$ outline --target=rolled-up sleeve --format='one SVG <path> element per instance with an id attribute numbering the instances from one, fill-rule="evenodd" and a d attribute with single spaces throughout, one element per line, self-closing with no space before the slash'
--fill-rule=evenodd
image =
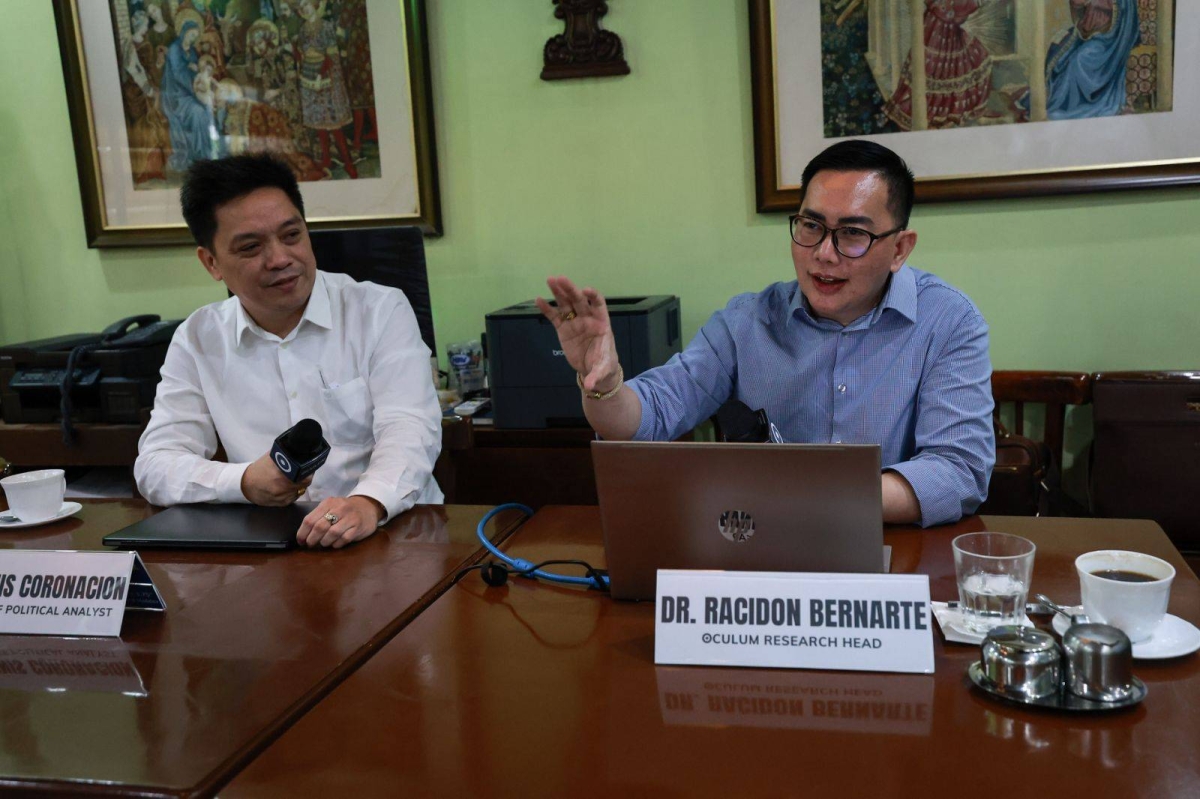
<path id="1" fill-rule="evenodd" d="M 432 477 L 433 468 L 441 448 L 441 411 L 430 374 L 430 352 L 421 339 L 416 317 L 408 301 L 402 298 L 390 315 L 370 356 L 368 382 L 373 404 L 375 445 L 367 468 L 350 494 L 372 497 L 385 507 L 388 520 L 419 502 L 441 502 L 443 498 Z"/>
<path id="2" fill-rule="evenodd" d="M 248 502 L 241 490 L 241 479 L 249 463 L 224 463 L 211 460 L 218 447 L 218 436 L 201 387 L 193 353 L 187 343 L 189 327 L 185 322 L 176 332 L 165 359 L 150 421 L 139 441 L 139 453 L 134 466 L 134 475 L 138 491 L 153 505 L 168 506 L 185 503 L 216 502 Z"/>
<path id="3" fill-rule="evenodd" d="M 988 327 L 981 315 L 972 306 L 954 327 L 940 354 L 932 363 L 922 381 L 918 392 L 915 437 L 916 452 L 910 460 L 886 467 L 904 476 L 912 487 L 919 501 L 922 527 L 952 522 L 972 513 L 984 501 L 995 459 L 995 443 L 992 419 L 991 366 L 988 350 Z"/>

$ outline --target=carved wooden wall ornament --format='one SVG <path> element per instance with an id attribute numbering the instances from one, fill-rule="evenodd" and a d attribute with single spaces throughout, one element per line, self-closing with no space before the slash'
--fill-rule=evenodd
<path id="1" fill-rule="evenodd" d="M 623 75 L 631 72 L 624 58 L 621 40 L 615 33 L 600 29 L 600 20 L 608 11 L 605 0 L 554 0 L 556 18 L 564 20 L 565 32 L 549 39 L 544 46 L 544 66 L 540 76 L 544 81 L 570 78 Z"/>

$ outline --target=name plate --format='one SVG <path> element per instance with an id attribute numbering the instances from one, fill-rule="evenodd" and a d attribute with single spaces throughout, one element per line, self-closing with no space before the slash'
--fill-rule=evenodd
<path id="1" fill-rule="evenodd" d="M 21 634 L 79 636 L 119 636 L 125 608 L 164 611 L 165 605 L 136 552 L 103 552 L 47 551 L 11 549 L 0 551 L 0 634 Z"/>
<path id="2" fill-rule="evenodd" d="M 840 574 L 658 570 L 656 604 L 655 653 L 656 664 L 800 668 L 889 672 L 934 673 L 934 664 L 928 575 Z"/>

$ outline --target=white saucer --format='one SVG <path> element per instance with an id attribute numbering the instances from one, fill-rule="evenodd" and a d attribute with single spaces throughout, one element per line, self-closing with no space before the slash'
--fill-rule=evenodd
<path id="1" fill-rule="evenodd" d="M 8 511 L 0 512 L 0 531 L 25 528 L 46 524 L 64 519 L 77 513 L 82 509 L 82 505 L 77 502 L 68 501 L 63 503 L 56 515 L 52 517 L 38 521 L 27 522 L 19 520 Z"/>
<path id="2" fill-rule="evenodd" d="M 962 617 L 961 611 L 956 608 L 950 608 L 947 603 L 935 601 L 931 602 L 935 617 L 947 641 L 958 643 L 981 644 L 986 636 L 986 632 L 975 631 L 967 627 Z M 1021 626 L 1032 627 L 1033 623 L 1027 616 L 1021 621 Z"/>
<path id="3" fill-rule="evenodd" d="M 1133 657 L 1140 660 L 1173 658 L 1189 654 L 1200 649 L 1200 630 L 1189 622 L 1171 614 L 1166 614 L 1152 638 L 1133 644 L 1132 651 Z M 1069 621 L 1062 614 L 1057 614 L 1052 622 L 1054 630 L 1062 635 L 1069 626 Z M 1066 609 L 1081 612 L 1083 608 Z"/>

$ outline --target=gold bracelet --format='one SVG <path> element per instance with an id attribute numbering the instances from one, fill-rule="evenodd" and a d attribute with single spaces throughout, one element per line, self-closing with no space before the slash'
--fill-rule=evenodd
<path id="1" fill-rule="evenodd" d="M 576 380 L 578 386 L 586 398 L 594 400 L 608 400 L 617 394 L 623 384 L 623 369 L 619 364 L 618 369 L 618 382 L 616 386 L 607 392 L 592 391 L 586 390 L 583 384 L 582 377 L 577 371 Z"/>

